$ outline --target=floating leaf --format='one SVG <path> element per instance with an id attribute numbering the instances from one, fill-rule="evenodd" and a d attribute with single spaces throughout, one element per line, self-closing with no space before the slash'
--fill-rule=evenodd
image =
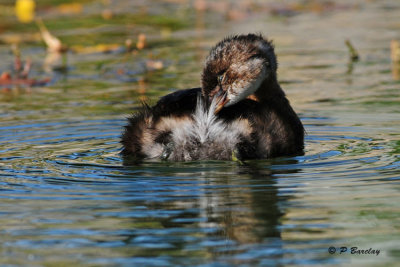
<path id="1" fill-rule="evenodd" d="M 68 48 L 64 45 L 62 43 L 59 39 L 51 34 L 48 30 L 44 24 L 41 19 L 37 19 L 36 21 L 41 33 L 42 38 L 43 40 L 46 44 L 49 52 L 57 52 L 57 53 L 61 52 L 65 52 L 67 49 Z"/>
<path id="2" fill-rule="evenodd" d="M 163 68 L 164 66 L 163 62 L 159 60 L 148 60 L 147 59 L 146 64 L 147 69 L 152 71 L 153 70 L 159 70 Z"/>
<path id="3" fill-rule="evenodd" d="M 123 48 L 121 45 L 117 44 L 97 44 L 99 45 L 91 46 L 82 46 L 78 45 L 74 46 L 71 47 L 71 50 L 77 53 L 106 53 L 122 50 Z"/>
<path id="4" fill-rule="evenodd" d="M 12 51 L 15 58 L 13 71 L 9 72 L 7 71 L 3 72 L 0 76 L 0 86 L 4 88 L 5 87 L 11 90 L 10 87 L 15 86 L 25 86 L 29 87 L 34 86 L 43 86 L 49 83 L 52 80 L 49 78 L 41 79 L 41 80 L 30 78 L 28 77 L 32 65 L 32 61 L 28 58 L 24 63 L 21 59 L 21 53 L 17 45 L 12 45 Z"/>
<path id="5" fill-rule="evenodd" d="M 112 19 L 113 15 L 113 12 L 109 9 L 104 9 L 101 14 L 103 19 L 108 20 Z"/>
<path id="6" fill-rule="evenodd" d="M 60 4 L 57 8 L 60 13 L 65 14 L 78 14 L 82 13 L 83 7 L 81 3 L 66 3 L 64 4 Z"/>
<path id="7" fill-rule="evenodd" d="M 393 63 L 395 63 L 400 64 L 400 42 L 396 40 L 392 40 L 390 45 L 391 49 L 391 58 Z"/>
<path id="8" fill-rule="evenodd" d="M 396 40 L 392 40 L 390 44 L 391 50 L 392 69 L 392 73 L 393 79 L 397 81 L 400 80 L 400 42 Z"/>
<path id="9" fill-rule="evenodd" d="M 17 0 L 16 2 L 15 9 L 16 15 L 19 21 L 23 23 L 28 23 L 33 21 L 35 14 L 35 4 L 34 0 Z"/>
<path id="10" fill-rule="evenodd" d="M 345 40 L 345 43 L 349 50 L 350 58 L 350 60 L 354 62 L 354 61 L 358 61 L 359 59 L 359 55 L 357 51 L 354 47 L 350 41 L 350 40 L 346 39 L 348 40 Z"/>
<path id="11" fill-rule="evenodd" d="M 8 72 L 3 72 L 0 76 L 0 83 L 4 81 L 8 81 L 12 80 L 11 74 Z"/>
<path id="12" fill-rule="evenodd" d="M 0 78 L 0 86 L 24 85 L 27 86 L 44 86 L 48 84 L 51 80 L 50 78 L 45 78 L 40 80 L 34 79 L 27 79 L 29 78 L 21 79 L 17 79 L 7 78 L 9 77 L 5 74 L 3 78 L 3 73 Z"/>
<path id="13" fill-rule="evenodd" d="M 136 45 L 137 49 L 141 50 L 142 49 L 146 47 L 146 35 L 144 34 L 139 34 L 138 39 L 138 41 Z"/>
<path id="14" fill-rule="evenodd" d="M 131 39 L 126 39 L 125 41 L 125 45 L 128 52 L 131 52 L 132 50 L 132 45 L 133 43 Z"/>

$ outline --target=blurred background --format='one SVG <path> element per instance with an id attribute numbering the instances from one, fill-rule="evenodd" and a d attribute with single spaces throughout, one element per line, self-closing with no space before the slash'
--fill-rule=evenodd
<path id="1" fill-rule="evenodd" d="M 112 98 L 146 99 L 160 89 L 183 88 L 198 86 L 203 62 L 211 45 L 228 34 L 255 32 L 274 40 L 281 65 L 279 77 L 285 82 L 313 82 L 294 99 L 329 99 L 331 90 L 336 91 L 335 96 L 354 79 L 353 72 L 360 71 L 353 67 L 361 52 L 363 62 L 373 62 L 383 60 L 394 81 L 399 79 L 399 64 L 398 21 L 395 15 L 398 7 L 396 1 L 329 1 L 315 0 L 293 1 L 221 1 L 217 2 L 202 0 L 129 1 L 117 0 L 87 1 L 26 0 L 10 1 L 1 0 L 0 50 L 2 55 L 0 86 L 3 92 L 2 99 L 9 99 L 26 92 L 31 93 L 31 88 L 37 86 L 34 93 L 52 88 L 53 97 L 57 89 L 69 88 L 70 93 L 79 85 L 79 96 L 92 97 L 99 94 L 101 87 L 114 87 Z M 319 77 L 335 75 L 339 72 L 344 75 L 334 78 L 339 82 L 331 89 L 320 90 Z M 317 56 L 310 57 L 310 52 L 320 51 Z M 312 72 L 320 72 L 315 77 Z M 95 94 L 92 86 L 98 90 Z"/>
<path id="2" fill-rule="evenodd" d="M 203 266 L 337 266 L 398 266 L 400 253 L 399 249 L 400 108 L 400 1 L 378 0 L 331 1 L 327 0 L 270 1 L 252 0 L 89 0 L 79 1 L 57 0 L 0 0 L 0 266 L 175 266 L 180 265 Z M 122 165 L 119 140 L 126 118 L 140 107 L 142 102 L 155 103 L 160 96 L 179 89 L 199 86 L 203 63 L 211 47 L 227 35 L 250 32 L 260 33 L 274 42 L 279 63 L 278 78 L 292 105 L 303 121 L 307 132 L 304 156 L 256 161 L 242 167 L 233 162 L 147 163 L 129 168 Z M 356 246 L 362 249 L 380 249 L 380 255 L 329 254 L 327 248 L 331 247 Z"/>

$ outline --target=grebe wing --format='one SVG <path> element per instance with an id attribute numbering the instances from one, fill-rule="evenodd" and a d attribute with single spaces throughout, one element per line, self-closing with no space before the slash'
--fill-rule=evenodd
<path id="1" fill-rule="evenodd" d="M 158 116 L 181 115 L 187 114 L 188 112 L 192 112 L 195 110 L 198 96 L 201 94 L 201 88 L 194 88 L 190 89 L 186 89 L 177 91 L 169 94 L 162 97 L 153 108 L 153 110 Z"/>

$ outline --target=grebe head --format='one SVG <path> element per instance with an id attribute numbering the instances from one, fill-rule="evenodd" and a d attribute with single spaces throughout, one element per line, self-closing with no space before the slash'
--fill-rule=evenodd
<path id="1" fill-rule="evenodd" d="M 223 107 L 232 105 L 244 99 L 250 95 L 256 92 L 266 78 L 276 79 L 277 62 L 273 46 L 270 42 L 266 40 L 260 35 L 250 34 L 246 35 L 240 35 L 226 38 L 217 44 L 211 51 L 206 60 L 202 75 L 202 94 L 210 99 L 217 98 L 217 105 L 215 113 L 218 113 Z"/>

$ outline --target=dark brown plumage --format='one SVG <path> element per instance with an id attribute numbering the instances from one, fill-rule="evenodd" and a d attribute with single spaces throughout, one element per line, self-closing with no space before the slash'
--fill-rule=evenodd
<path id="1" fill-rule="evenodd" d="M 145 105 L 141 111 L 130 118 L 122 136 L 123 149 L 122 154 L 126 163 L 146 158 L 156 158 L 179 161 L 186 160 L 218 159 L 225 160 L 232 159 L 232 155 L 242 159 L 264 158 L 302 154 L 304 146 L 304 127 L 289 103 L 277 80 L 276 74 L 277 68 L 277 61 L 272 44 L 259 35 L 249 34 L 229 37 L 218 43 L 211 51 L 206 61 L 202 76 L 202 87 L 177 91 L 161 98 L 155 106 L 151 107 Z"/>

